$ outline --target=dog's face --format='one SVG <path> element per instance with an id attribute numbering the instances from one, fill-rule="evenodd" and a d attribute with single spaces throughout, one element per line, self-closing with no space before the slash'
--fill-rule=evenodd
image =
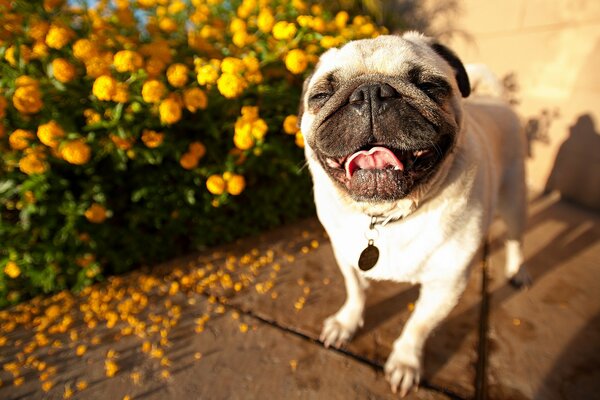
<path id="1" fill-rule="evenodd" d="M 417 192 L 431 180 L 455 145 L 461 124 L 461 96 L 466 97 L 470 90 L 468 79 L 462 63 L 451 51 L 428 38 L 412 33 L 402 36 L 388 36 L 351 42 L 340 49 L 331 49 L 322 56 L 312 76 L 306 79 L 301 107 L 301 129 L 306 139 L 306 152 L 309 162 L 323 169 L 342 194 L 357 202 L 378 203 L 396 201 Z"/>

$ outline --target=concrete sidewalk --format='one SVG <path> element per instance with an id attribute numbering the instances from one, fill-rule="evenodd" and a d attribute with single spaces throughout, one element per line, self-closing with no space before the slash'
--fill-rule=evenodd
<path id="1" fill-rule="evenodd" d="M 324 318 L 335 312 L 344 301 L 343 283 L 326 236 L 316 220 L 311 220 L 154 268 L 110 279 L 106 284 L 93 286 L 76 297 L 65 292 L 48 299 L 37 299 L 0 314 L 0 380 L 0 398 L 165 399 L 393 399 L 381 368 L 418 295 L 418 287 L 376 282 L 369 288 L 365 325 L 346 349 L 325 349 L 317 340 Z M 526 260 L 535 282 L 529 290 L 519 292 L 506 284 L 499 274 L 502 265 L 501 226 L 493 227 L 487 254 L 482 251 L 469 285 L 458 306 L 426 344 L 424 383 L 407 399 L 600 399 L 600 216 L 559 201 L 551 196 L 533 200 L 526 242 Z"/>

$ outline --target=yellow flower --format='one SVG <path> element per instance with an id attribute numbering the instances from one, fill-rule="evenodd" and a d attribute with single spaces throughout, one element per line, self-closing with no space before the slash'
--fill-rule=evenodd
<path id="1" fill-rule="evenodd" d="M 208 191 L 213 194 L 218 195 L 223 194 L 226 189 L 226 183 L 222 176 L 220 175 L 212 175 L 207 179 L 206 184 L 206 186 Z"/>
<path id="2" fill-rule="evenodd" d="M 113 377 L 118 371 L 118 366 L 114 361 L 110 360 L 105 360 L 105 368 L 106 376 L 109 377 Z"/>
<path id="3" fill-rule="evenodd" d="M 180 159 L 180 165 L 185 169 L 190 170 L 196 168 L 199 162 L 199 157 L 194 154 L 190 152 L 186 152 L 188 153 L 184 153 Z"/>
<path id="4" fill-rule="evenodd" d="M 18 87 L 15 91 L 13 97 L 13 104 L 17 110 L 24 114 L 34 114 L 38 112 L 42 109 L 43 105 L 42 99 L 42 95 L 36 83 L 35 85 L 30 85 Z"/>
<path id="5" fill-rule="evenodd" d="M 232 33 L 234 33 L 240 31 L 245 31 L 247 27 L 245 21 L 239 18 L 233 18 L 230 23 L 229 28 Z"/>
<path id="6" fill-rule="evenodd" d="M 47 33 L 49 29 L 50 25 L 47 21 L 41 20 L 37 20 L 30 24 L 29 29 L 29 36 L 36 41 L 44 40 Z"/>
<path id="7" fill-rule="evenodd" d="M 60 153 L 64 160 L 72 164 L 78 165 L 82 165 L 87 163 L 91 156 L 91 151 L 90 147 L 86 144 L 84 139 L 78 139 L 70 141 L 64 144 L 60 147 Z"/>
<path id="8" fill-rule="evenodd" d="M 237 31 L 239 32 L 235 32 L 232 38 L 232 41 L 237 47 L 242 48 L 253 41 L 246 31 Z"/>
<path id="9" fill-rule="evenodd" d="M 28 175 L 44 173 L 48 168 L 48 164 L 44 161 L 42 153 L 36 152 L 31 152 L 20 159 L 19 164 L 19 169 L 24 173 Z"/>
<path id="10" fill-rule="evenodd" d="M 242 59 L 231 57 L 226 57 L 221 61 L 220 68 L 223 73 L 233 74 L 237 74 L 242 72 L 245 68 L 245 65 Z"/>
<path id="11" fill-rule="evenodd" d="M 70 81 L 75 77 L 76 73 L 75 67 L 64 58 L 57 58 L 52 61 L 52 69 L 54 77 L 59 81 L 63 83 L 66 83 Z"/>
<path id="12" fill-rule="evenodd" d="M 149 80 L 144 83 L 142 89 L 142 97 L 145 102 L 150 103 L 158 103 L 166 93 L 166 89 L 165 85 L 161 82 L 157 80 Z"/>
<path id="13" fill-rule="evenodd" d="M 227 188 L 227 192 L 232 195 L 237 195 L 241 194 L 245 187 L 245 180 L 243 176 L 241 175 L 234 174 L 227 180 L 226 184 Z"/>
<path id="14" fill-rule="evenodd" d="M 199 109 L 205 109 L 207 106 L 207 97 L 205 93 L 201 89 L 197 88 L 191 88 L 183 91 L 183 101 L 186 108 L 191 112 L 195 112 Z"/>
<path id="15" fill-rule="evenodd" d="M 87 220 L 93 223 L 101 223 L 105 221 L 107 217 L 107 213 L 105 208 L 101 205 L 97 203 L 92 203 L 90 207 L 86 210 L 84 214 Z"/>
<path id="16" fill-rule="evenodd" d="M 10 46 L 5 53 L 5 58 L 13 68 L 17 64 L 17 60 L 15 57 L 15 46 Z M 31 51 L 28 47 L 24 45 L 19 45 L 19 55 L 22 60 L 26 63 L 30 60 L 31 56 Z"/>
<path id="17" fill-rule="evenodd" d="M 93 86 L 92 92 L 99 100 L 108 101 L 112 99 L 116 92 L 117 84 L 116 80 L 112 77 L 108 75 L 103 75 L 95 79 Z"/>
<path id="18" fill-rule="evenodd" d="M 166 66 L 166 63 L 157 57 L 151 57 L 146 63 L 146 73 L 147 71 L 149 77 L 151 78 L 156 77 L 162 73 Z"/>
<path id="19" fill-rule="evenodd" d="M 17 129 L 13 131 L 9 137 L 9 144 L 12 149 L 17 150 L 23 150 L 29 146 L 29 141 L 35 137 L 31 132 L 21 129 Z"/>
<path id="20" fill-rule="evenodd" d="M 60 140 L 65 134 L 63 129 L 56 121 L 52 120 L 44 124 L 39 125 L 37 131 L 37 135 L 40 141 L 44 144 L 52 148 L 56 148 L 58 145 Z"/>
<path id="21" fill-rule="evenodd" d="M 219 91 L 224 97 L 229 98 L 235 98 L 242 94 L 246 87 L 246 82 L 241 78 L 233 74 L 229 73 L 224 73 L 217 81 L 217 86 Z"/>
<path id="22" fill-rule="evenodd" d="M 4 273 L 7 275 L 11 278 L 16 278 L 20 275 L 21 271 L 19 267 L 16 263 L 12 261 L 8 261 L 4 268 Z"/>
<path id="23" fill-rule="evenodd" d="M 208 64 L 198 68 L 197 73 L 197 80 L 199 84 L 204 86 L 210 84 L 214 84 L 219 77 L 218 69 L 214 65 Z"/>
<path id="24" fill-rule="evenodd" d="M 341 41 L 337 38 L 332 36 L 323 36 L 320 41 L 320 44 L 323 48 L 328 49 L 339 45 Z"/>
<path id="25" fill-rule="evenodd" d="M 145 129 L 142 134 L 141 138 L 143 142 L 147 147 L 151 148 L 155 148 L 161 145 L 163 141 L 164 137 L 164 133 L 159 133 L 153 130 L 149 130 Z"/>
<path id="26" fill-rule="evenodd" d="M 160 119 L 163 124 L 172 124 L 177 122 L 181 119 L 182 109 L 180 102 L 176 98 L 170 97 L 160 102 L 159 109 Z"/>
<path id="27" fill-rule="evenodd" d="M 87 60 L 85 62 L 86 71 L 88 76 L 96 78 L 102 75 L 108 75 L 110 72 L 110 68 L 109 68 L 112 63 L 112 55 L 110 52 L 106 52 L 97 56 L 94 56 Z"/>
<path id="28" fill-rule="evenodd" d="M 237 149 L 243 150 L 247 150 L 253 147 L 255 143 L 255 141 L 250 131 L 248 129 L 243 131 L 236 131 L 233 138 L 234 144 Z"/>
<path id="29" fill-rule="evenodd" d="M 91 125 L 97 123 L 101 121 L 101 115 L 92 109 L 88 109 L 84 110 L 83 114 L 86 120 L 86 125 Z"/>
<path id="30" fill-rule="evenodd" d="M 85 60 L 89 60 L 93 57 L 98 56 L 98 51 L 97 47 L 91 40 L 87 39 L 78 39 L 73 45 L 73 55 L 78 59 L 83 61 Z"/>
<path id="31" fill-rule="evenodd" d="M 298 147 L 303 148 L 304 148 L 304 138 L 302 132 L 301 133 L 300 131 L 296 133 L 295 138 L 295 142 Z"/>
<path id="32" fill-rule="evenodd" d="M 285 119 L 283 123 L 284 132 L 288 134 L 296 134 L 298 131 L 298 119 L 296 115 L 288 115 Z"/>
<path id="33" fill-rule="evenodd" d="M 50 12 L 52 11 L 56 8 L 60 7 L 64 4 L 64 0 L 44 0 L 43 5 L 45 11 Z"/>
<path id="34" fill-rule="evenodd" d="M 129 99 L 129 88 L 127 83 L 123 82 L 118 82 L 120 83 L 117 83 L 115 91 L 112 97 L 112 100 L 118 103 L 126 103 Z"/>
<path id="35" fill-rule="evenodd" d="M 193 154 L 194 155 L 198 158 L 202 158 L 205 154 L 206 153 L 206 149 L 204 145 L 200 142 L 191 142 L 189 146 L 189 153 Z"/>
<path id="36" fill-rule="evenodd" d="M 265 8 L 260 11 L 257 20 L 257 25 L 260 30 L 265 33 L 270 33 L 275 23 L 275 19 L 270 9 L 269 8 Z"/>
<path id="37" fill-rule="evenodd" d="M 167 70 L 167 79 L 169 83 L 173 86 L 178 88 L 182 87 L 187 83 L 188 79 L 188 73 L 189 71 L 187 66 L 183 64 L 179 63 L 178 64 L 174 64 L 170 66 Z"/>
<path id="38" fill-rule="evenodd" d="M 273 27 L 272 32 L 275 39 L 282 40 L 289 40 L 295 36 L 297 29 L 294 23 L 289 23 L 285 21 L 278 21 Z"/>
<path id="39" fill-rule="evenodd" d="M 345 11 L 341 11 L 336 14 L 334 21 L 337 28 L 341 30 L 341 29 L 345 28 L 349 19 L 349 14 Z"/>
<path id="40" fill-rule="evenodd" d="M 259 118 L 255 121 L 252 124 L 251 132 L 252 136 L 258 140 L 262 140 L 264 137 L 268 129 L 268 127 L 265 121 L 264 120 Z"/>
<path id="41" fill-rule="evenodd" d="M 294 49 L 289 51 L 285 58 L 285 64 L 288 70 L 295 74 L 299 74 L 305 71 L 308 65 L 308 60 L 306 55 L 304 51 L 299 49 Z"/>
<path id="42" fill-rule="evenodd" d="M 49 53 L 48 52 L 48 48 L 44 42 L 42 41 L 36 41 L 32 47 L 32 58 L 37 59 L 41 59 L 47 57 Z"/>
<path id="43" fill-rule="evenodd" d="M 128 50 L 123 50 L 118 52 L 114 55 L 113 64 L 118 72 L 134 72 L 143 66 L 143 60 L 140 54 L 134 51 Z"/>
<path id="44" fill-rule="evenodd" d="M 178 26 L 176 22 L 172 18 L 168 17 L 165 17 L 160 19 L 159 24 L 159 28 L 163 31 L 169 33 L 174 32 L 177 30 Z"/>
<path id="45" fill-rule="evenodd" d="M 60 49 L 64 47 L 71 39 L 73 35 L 73 31 L 63 25 L 53 24 L 50 27 L 45 40 L 47 45 L 51 48 L 56 49 Z"/>
<path id="46" fill-rule="evenodd" d="M 6 109 L 8 105 L 7 99 L 2 96 L 0 96 L 0 119 L 3 118 L 4 118 Z"/>
<path id="47" fill-rule="evenodd" d="M 135 139 L 125 139 L 111 133 L 110 138 L 111 140 L 119 150 L 129 150 L 133 146 L 134 140 Z"/>

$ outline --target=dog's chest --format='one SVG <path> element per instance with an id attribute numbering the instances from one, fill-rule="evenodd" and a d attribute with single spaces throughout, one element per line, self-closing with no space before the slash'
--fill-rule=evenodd
<path id="1" fill-rule="evenodd" d="M 427 266 L 427 260 L 439 245 L 442 240 L 438 217 L 435 213 L 388 223 L 384 226 L 375 224 L 373 231 L 369 229 L 369 218 L 361 215 L 350 217 L 343 220 L 323 222 L 330 236 L 338 262 L 354 268 L 367 278 L 381 280 L 390 280 L 408 282 L 415 282 L 419 281 L 421 273 Z M 372 245 L 378 249 L 379 257 L 373 267 L 365 271 L 361 271 L 358 267 L 360 255 L 369 246 L 369 239 L 373 240 Z"/>

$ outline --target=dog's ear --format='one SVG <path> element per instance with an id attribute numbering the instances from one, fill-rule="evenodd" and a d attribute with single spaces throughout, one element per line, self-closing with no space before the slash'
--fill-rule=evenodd
<path id="1" fill-rule="evenodd" d="M 304 80 L 303 84 L 303 88 L 301 93 L 298 112 L 297 127 L 300 128 L 301 121 L 304 111 L 304 100 L 306 93 L 308 89 L 308 85 L 313 75 L 313 73 L 312 73 Z"/>
<path id="2" fill-rule="evenodd" d="M 463 97 L 468 97 L 471 91 L 469 79 L 466 71 L 463 64 L 456 54 L 451 50 L 447 47 L 437 42 L 432 42 L 431 46 L 434 51 L 448 62 L 448 63 L 454 70 L 459 89 Z"/>

